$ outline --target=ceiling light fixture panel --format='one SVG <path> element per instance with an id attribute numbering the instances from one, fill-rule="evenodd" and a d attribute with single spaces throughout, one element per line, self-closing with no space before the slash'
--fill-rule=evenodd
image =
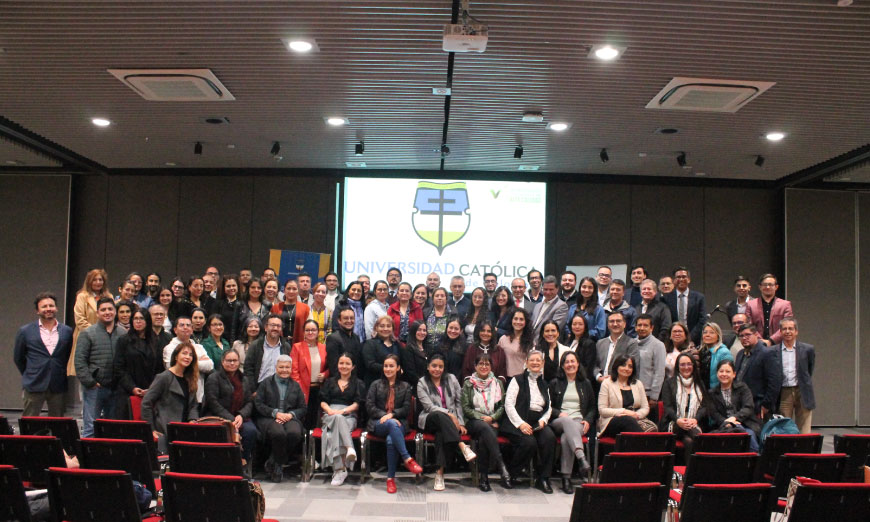
<path id="1" fill-rule="evenodd" d="M 289 37 L 280 39 L 284 45 L 285 48 L 299 54 L 306 54 L 321 51 L 315 39 L 306 37 Z"/>
<path id="2" fill-rule="evenodd" d="M 324 121 L 331 126 L 337 127 L 349 124 L 350 123 L 348 119 L 343 117 L 333 116 L 331 117 L 324 117 Z"/>
<path id="3" fill-rule="evenodd" d="M 622 46 L 618 46 L 610 44 L 596 44 L 591 47 L 588 57 L 596 59 L 600 61 L 613 61 L 621 57 L 628 47 Z"/>

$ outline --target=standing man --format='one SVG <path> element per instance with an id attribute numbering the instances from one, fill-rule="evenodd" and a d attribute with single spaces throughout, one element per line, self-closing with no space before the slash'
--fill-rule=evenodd
<path id="1" fill-rule="evenodd" d="M 640 289 L 641 303 L 633 307 L 639 316 L 645 314 L 649 315 L 652 319 L 653 336 L 654 336 L 663 342 L 669 336 L 672 323 L 670 311 L 668 307 L 658 298 L 656 282 L 651 279 L 644 279 L 640 285 Z"/>
<path id="2" fill-rule="evenodd" d="M 667 294 L 673 292 L 674 288 L 674 283 L 673 278 L 669 275 L 665 275 L 660 278 L 658 286 L 662 297 Z"/>
<path id="3" fill-rule="evenodd" d="M 543 274 L 534 268 L 527 273 L 527 279 L 529 284 L 528 297 L 532 303 L 539 303 L 543 298 L 542 290 L 541 286 L 543 281 Z"/>
<path id="4" fill-rule="evenodd" d="M 643 281 L 649 277 L 644 266 L 641 265 L 637 265 L 631 268 L 630 275 L 631 286 L 628 287 L 625 292 L 625 300 L 628 302 L 630 306 L 634 307 L 640 304 L 642 300 L 640 291 L 640 287 Z"/>
<path id="5" fill-rule="evenodd" d="M 625 319 L 621 313 L 610 314 L 607 320 L 609 336 L 597 341 L 596 348 L 597 359 L 593 374 L 598 383 L 609 377 L 611 363 L 617 356 L 626 355 L 632 358 L 635 367 L 637 367 L 639 354 L 637 339 L 624 335 Z"/>
<path id="6" fill-rule="evenodd" d="M 371 285 L 371 281 L 369 275 L 362 274 L 357 277 L 357 281 L 360 282 L 363 287 L 363 292 L 362 301 L 364 305 L 367 298 L 370 294 Z"/>
<path id="7" fill-rule="evenodd" d="M 464 322 L 471 304 L 471 300 L 465 293 L 465 285 L 464 278 L 458 275 L 451 278 L 450 289 L 452 294 L 452 298 L 448 303 L 448 308 L 452 308 L 459 318 Z"/>
<path id="8" fill-rule="evenodd" d="M 665 369 L 666 349 L 663 343 L 653 335 L 653 318 L 648 314 L 641 314 L 636 321 L 637 343 L 639 355 L 638 379 L 644 384 L 647 397 L 649 403 L 651 420 L 658 420 L 658 409 L 657 404 L 665 376 Z"/>
<path id="9" fill-rule="evenodd" d="M 579 294 L 576 289 L 576 274 L 572 271 L 564 271 L 560 277 L 560 284 L 561 288 L 559 294 L 559 298 L 566 303 L 570 308 L 571 304 L 576 305 L 577 299 Z"/>
<path id="10" fill-rule="evenodd" d="M 300 272 L 297 277 L 298 293 L 297 300 L 309 305 L 313 303 L 313 296 L 310 291 L 311 290 L 312 280 L 311 276 L 306 272 Z"/>
<path id="11" fill-rule="evenodd" d="M 625 334 L 631 337 L 636 337 L 635 328 L 635 324 L 637 316 L 637 312 L 624 300 L 624 293 L 625 283 L 620 279 L 615 279 L 610 286 L 610 297 L 604 307 L 605 314 L 610 315 L 614 313 L 621 313 L 626 319 Z"/>
<path id="12" fill-rule="evenodd" d="M 773 412 L 780 397 L 780 391 L 783 380 L 783 374 L 776 351 L 764 344 L 760 339 L 755 326 L 748 324 L 742 326 L 738 332 L 738 336 L 744 348 L 737 356 L 735 363 L 737 374 L 736 379 L 744 383 L 752 390 L 756 413 L 765 422 Z"/>
<path id="13" fill-rule="evenodd" d="M 127 333 L 125 329 L 115 323 L 116 311 L 113 299 L 109 297 L 102 297 L 97 302 L 97 310 L 98 322 L 84 330 L 78 337 L 75 355 L 75 369 L 82 388 L 82 437 L 94 437 L 93 421 L 98 418 L 112 418 L 115 405 L 113 365 L 115 351 L 120 338 Z"/>
<path id="14" fill-rule="evenodd" d="M 148 295 L 152 300 L 154 302 L 158 302 L 159 294 L 161 287 L 161 278 L 159 274 L 155 272 L 147 274 L 145 286 Z"/>
<path id="15" fill-rule="evenodd" d="M 484 288 L 486 292 L 487 300 L 488 304 L 491 306 L 491 301 L 496 289 L 498 284 L 498 280 L 495 274 L 490 272 L 488 272 L 483 275 L 484 283 Z"/>
<path id="16" fill-rule="evenodd" d="M 166 308 L 163 305 L 159 304 L 153 304 L 148 308 L 148 312 L 151 317 L 152 323 L 152 328 L 154 332 L 156 345 L 161 351 L 172 339 L 171 333 L 165 330 L 164 325 L 167 314 Z"/>
<path id="17" fill-rule="evenodd" d="M 558 326 L 558 331 L 563 331 L 566 322 L 568 307 L 566 303 L 558 298 L 558 292 L 556 279 L 553 275 L 549 275 L 544 278 L 542 286 L 543 300 L 535 305 L 531 318 L 534 331 L 533 338 L 538 339 L 541 327 L 545 321 L 552 320 L 556 322 Z"/>
<path id="18" fill-rule="evenodd" d="M 734 286 L 734 291 L 736 295 L 736 299 L 729 301 L 725 306 L 725 311 L 730 321 L 735 314 L 740 313 L 746 313 L 746 306 L 748 301 L 752 299 L 749 294 L 751 287 L 749 280 L 745 277 L 741 275 L 735 279 Z"/>
<path id="19" fill-rule="evenodd" d="M 530 315 L 533 313 L 536 303 L 532 302 L 525 293 L 526 287 L 525 281 L 519 277 L 512 280 L 511 287 L 512 298 L 514 302 L 514 307 L 525 309 Z"/>
<path id="20" fill-rule="evenodd" d="M 292 347 L 291 343 L 282 335 L 283 321 L 280 316 L 271 314 L 266 317 L 264 322 L 265 336 L 253 341 L 250 345 L 245 359 L 243 372 L 244 376 L 244 388 L 247 394 L 255 392 L 260 383 L 273 375 L 280 355 L 285 355 L 289 357 Z"/>
<path id="21" fill-rule="evenodd" d="M 780 331 L 780 322 L 785 316 L 794 317 L 790 301 L 775 297 L 778 289 L 778 283 L 774 275 L 769 273 L 761 276 L 759 286 L 761 297 L 750 300 L 746 306 L 746 313 L 750 321 L 759 332 L 764 343 L 769 346 L 781 342 L 782 338 Z"/>
<path id="22" fill-rule="evenodd" d="M 599 305 L 603 307 L 609 298 L 609 289 L 612 279 L 612 269 L 608 266 L 599 266 L 597 275 L 598 291 L 597 289 Z"/>
<path id="23" fill-rule="evenodd" d="M 211 266 L 205 270 L 205 276 L 210 276 L 211 280 L 211 289 L 209 289 L 209 284 L 203 276 L 203 280 L 205 285 L 205 289 L 209 294 L 213 298 L 217 298 L 217 290 L 216 286 L 220 278 L 220 273 L 217 267 Z"/>
<path id="24" fill-rule="evenodd" d="M 247 292 L 248 285 L 253 277 L 252 270 L 249 268 L 242 268 L 239 272 L 238 281 L 239 287 L 239 294 L 241 295 Z"/>
<path id="25" fill-rule="evenodd" d="M 699 347 L 701 340 L 701 333 L 706 322 L 705 299 L 704 294 L 688 289 L 691 281 L 690 274 L 686 267 L 680 266 L 673 271 L 673 279 L 675 283 L 675 291 L 664 295 L 665 301 L 671 310 L 672 321 L 685 323 L 690 331 L 691 338 L 695 345 Z"/>
<path id="26" fill-rule="evenodd" d="M 37 295 L 34 302 L 38 318 L 35 322 L 22 326 L 16 336 L 14 347 L 14 361 L 22 376 L 23 400 L 23 416 L 39 416 L 44 402 L 48 404 L 48 417 L 63 417 L 64 409 L 64 398 L 67 387 L 66 368 L 72 347 L 72 328 L 57 321 L 56 297 L 52 293 L 44 292 Z"/>
<path id="27" fill-rule="evenodd" d="M 392 304 L 398 300 L 397 294 L 399 285 L 402 278 L 402 273 L 397 267 L 390 267 L 387 272 L 386 276 L 388 287 L 388 298 L 387 300 L 388 304 Z"/>
<path id="28" fill-rule="evenodd" d="M 330 271 L 325 275 L 324 280 L 327 290 L 327 295 L 324 301 L 327 307 L 334 308 L 336 299 L 338 298 L 340 292 L 339 287 L 339 280 L 338 275 L 334 272 Z M 283 302 L 283 297 L 280 298 Z"/>
<path id="29" fill-rule="evenodd" d="M 812 412 L 815 408 L 814 392 L 812 378 L 814 370 L 815 353 L 813 345 L 797 341 L 798 331 L 796 319 L 790 316 L 782 318 L 779 324 L 783 342 L 773 347 L 779 357 L 782 370 L 782 386 L 779 398 L 779 410 L 782 415 L 792 418 L 802 434 L 810 433 L 812 424 Z"/>
<path id="30" fill-rule="evenodd" d="M 744 313 L 736 313 L 731 320 L 732 330 L 730 331 L 723 332 L 723 338 L 722 342 L 732 352 L 732 357 L 736 360 L 736 355 L 743 350 L 743 346 L 738 336 L 739 329 L 744 325 L 749 323 L 748 318 Z"/>

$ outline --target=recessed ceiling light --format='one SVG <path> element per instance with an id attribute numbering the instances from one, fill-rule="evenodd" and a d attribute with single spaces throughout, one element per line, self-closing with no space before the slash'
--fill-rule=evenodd
<path id="1" fill-rule="evenodd" d="M 540 167 L 539 165 L 521 165 L 517 167 L 519 171 L 538 171 Z"/>
<path id="2" fill-rule="evenodd" d="M 786 135 L 782 132 L 774 131 L 776 132 L 770 132 L 765 135 L 766 139 L 770 141 L 777 142 L 783 140 Z"/>
<path id="3" fill-rule="evenodd" d="M 282 41 L 289 50 L 302 54 L 320 50 L 316 42 L 313 38 L 307 38 L 295 37 L 293 38 L 282 38 Z"/>
<path id="4" fill-rule="evenodd" d="M 559 132 L 564 131 L 570 128 L 571 124 L 566 122 L 550 122 L 546 127 L 552 130 Z"/>
<path id="5" fill-rule="evenodd" d="M 110 120 L 103 118 L 93 118 L 92 121 L 93 124 L 99 127 L 106 127 L 110 125 L 111 124 Z"/>
<path id="6" fill-rule="evenodd" d="M 696 172 L 695 175 L 698 176 L 706 176 L 706 173 L 704 172 Z"/>
<path id="7" fill-rule="evenodd" d="M 174 162 L 165 162 L 165 166 L 170 166 L 170 167 L 178 165 Z"/>
<path id="8" fill-rule="evenodd" d="M 603 61 L 611 61 L 620 57 L 627 48 L 623 46 L 616 46 L 609 44 L 600 44 L 592 46 L 588 56 Z"/>
<path id="9" fill-rule="evenodd" d="M 349 120 L 347 118 L 339 117 L 328 117 L 324 119 L 329 125 L 336 126 L 340 126 L 344 125 L 349 124 Z"/>
<path id="10" fill-rule="evenodd" d="M 8 165 L 14 165 L 12 166 L 22 165 L 23 163 L 19 161 L 15 160 L 7 160 L 4 162 Z"/>
<path id="11" fill-rule="evenodd" d="M 367 166 L 365 162 L 346 162 L 346 167 L 351 168 L 366 168 Z"/>

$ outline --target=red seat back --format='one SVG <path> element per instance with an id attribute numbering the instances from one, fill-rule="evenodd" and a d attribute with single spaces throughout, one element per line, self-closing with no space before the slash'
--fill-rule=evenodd
<path id="1" fill-rule="evenodd" d="M 819 483 L 802 485 L 797 489 L 789 515 L 788 522 L 816 522 L 826 520 L 841 522 L 865 522 L 870 519 L 870 484 L 864 483 Z"/>
<path id="2" fill-rule="evenodd" d="M 96 438 L 138 440 L 144 442 L 148 448 L 152 470 L 156 471 L 160 469 L 157 457 L 157 450 L 151 427 L 146 421 L 126 420 L 97 419 L 94 422 L 94 430 Z"/>
<path id="3" fill-rule="evenodd" d="M 662 452 L 675 453 L 676 439 L 675 434 L 668 432 L 624 432 L 617 435 L 616 440 L 615 451 L 620 452 Z"/>
<path id="4" fill-rule="evenodd" d="M 107 470 L 123 470 L 130 474 L 131 478 L 146 487 L 152 494 L 153 498 L 157 499 L 157 490 L 152 470 L 151 458 L 146 444 L 142 441 L 129 439 L 116 439 L 84 438 L 80 440 L 82 449 L 80 463 L 83 468 Z"/>
<path id="5" fill-rule="evenodd" d="M 846 470 L 847 458 L 846 454 L 816 454 L 786 453 L 779 458 L 773 483 L 778 497 L 785 497 L 789 483 L 793 477 L 804 477 L 828 483 L 842 482 L 844 474 Z"/>
<path id="6" fill-rule="evenodd" d="M 692 452 L 698 452 L 721 453 L 745 453 L 749 451 L 750 443 L 750 435 L 747 433 L 700 433 L 693 438 Z"/>
<path id="7" fill-rule="evenodd" d="M 844 453 L 848 455 L 846 475 L 843 480 L 852 480 L 856 482 L 863 480 L 863 466 L 867 465 L 870 454 L 870 434 L 843 434 L 834 436 L 834 452 L 839 453 Z"/>
<path id="8" fill-rule="evenodd" d="M 639 483 L 584 484 L 576 490 L 570 516 L 570 522 L 660 522 L 667 498 L 667 487 L 655 482 Z"/>
<path id="9" fill-rule="evenodd" d="M 80 449 L 79 443 L 80 433 L 76 420 L 70 417 L 25 417 L 19 418 L 19 426 L 21 435 L 50 435 L 59 438 L 66 452 L 71 455 L 79 455 Z"/>
<path id="10" fill-rule="evenodd" d="M 822 434 L 772 434 L 765 439 L 761 454 L 761 458 L 759 462 L 759 468 L 755 478 L 760 480 L 766 475 L 774 476 L 780 455 L 787 453 L 821 453 L 823 440 Z"/>

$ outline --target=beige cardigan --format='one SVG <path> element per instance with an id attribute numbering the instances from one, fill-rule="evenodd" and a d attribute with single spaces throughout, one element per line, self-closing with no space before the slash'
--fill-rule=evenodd
<path id="1" fill-rule="evenodd" d="M 604 431 L 612 418 L 627 410 L 622 407 L 622 394 L 617 383 L 613 382 L 608 376 L 601 383 L 600 391 L 598 400 L 599 420 L 598 418 L 599 436 Z M 630 408 L 638 412 L 639 418 L 646 418 L 649 412 L 649 407 L 643 383 L 639 380 L 630 386 L 635 401 L 635 405 L 640 404 L 639 408 Z"/>

